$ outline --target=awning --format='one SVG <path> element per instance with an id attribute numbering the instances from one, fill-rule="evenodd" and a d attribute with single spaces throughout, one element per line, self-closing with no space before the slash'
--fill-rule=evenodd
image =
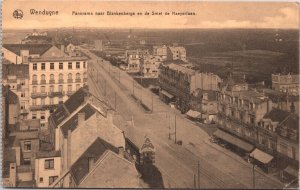
<path id="1" fill-rule="evenodd" d="M 166 96 L 171 99 L 171 98 L 175 97 L 173 95 L 164 90 L 159 91 Z"/>
<path id="2" fill-rule="evenodd" d="M 250 157 L 251 157 L 265 164 L 268 164 L 273 158 L 274 157 L 258 149 L 255 149 L 252 153 L 251 151 Z"/>
<path id="3" fill-rule="evenodd" d="M 222 139 L 227 142 L 236 146 L 248 152 L 250 152 L 254 147 L 250 144 L 242 140 L 227 133 L 221 130 L 218 130 L 213 134 L 217 137 Z"/>
<path id="4" fill-rule="evenodd" d="M 201 118 L 201 113 L 198 112 L 193 110 L 189 110 L 186 114 L 188 116 L 194 118 Z"/>
<path id="5" fill-rule="evenodd" d="M 299 175 L 299 171 L 294 168 L 290 166 L 287 166 L 284 170 L 285 172 L 295 177 L 298 177 Z"/>

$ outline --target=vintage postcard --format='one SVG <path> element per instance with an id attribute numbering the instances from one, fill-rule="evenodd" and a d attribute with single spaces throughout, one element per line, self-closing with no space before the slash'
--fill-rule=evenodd
<path id="1" fill-rule="evenodd" d="M 50 0 L 2 0 L 2 113 L 2 187 L 19 188 L 137 188 L 249 189 L 283 189 L 298 188 L 299 170 L 299 6 L 298 2 L 160 1 L 144 1 Z"/>

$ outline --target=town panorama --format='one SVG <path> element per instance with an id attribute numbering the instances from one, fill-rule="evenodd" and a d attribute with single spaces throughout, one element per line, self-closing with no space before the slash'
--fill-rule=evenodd
<path id="1" fill-rule="evenodd" d="M 98 27 L 96 21 L 94 27 L 81 27 L 71 26 L 61 27 L 49 26 L 41 28 L 30 25 L 26 28 L 3 30 L 2 62 L 2 186 L 18 188 L 145 188 L 161 189 L 166 188 L 219 189 L 289 189 L 298 187 L 299 171 L 299 30 L 286 28 L 208 28 L 214 23 L 206 21 L 207 28 L 175 28 L 177 29 L 127 27 L 113 28 Z M 28 18 L 46 18 L 47 15 L 26 15 L 25 9 L 19 8 L 13 13 L 8 12 L 12 20 L 21 24 Z M 200 13 L 192 9 L 174 9 L 169 16 L 196 16 Z M 69 12 L 69 18 L 86 18 L 86 23 L 96 15 L 80 15 L 84 11 L 93 11 L 73 8 Z M 136 18 L 135 15 L 114 15 L 110 20 L 119 24 L 118 18 Z M 61 8 L 51 19 L 63 14 Z M 123 9 L 106 9 L 122 13 Z M 28 9 L 40 10 L 33 6 Z M 155 8 L 156 12 L 166 12 Z M 228 25 L 238 21 L 228 21 Z M 135 10 L 128 9 L 129 14 Z M 73 9 L 77 15 L 72 15 Z"/>

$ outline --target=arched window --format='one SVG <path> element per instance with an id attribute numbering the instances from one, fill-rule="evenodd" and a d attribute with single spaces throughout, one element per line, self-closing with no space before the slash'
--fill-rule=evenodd
<path id="1" fill-rule="evenodd" d="M 68 79 L 72 79 L 72 73 L 69 73 L 68 75 Z"/>
<path id="2" fill-rule="evenodd" d="M 50 80 L 54 80 L 54 74 L 51 74 L 50 76 Z"/>
<path id="3" fill-rule="evenodd" d="M 43 73 L 41 76 L 41 80 L 45 80 L 45 75 Z"/>
<path id="4" fill-rule="evenodd" d="M 33 81 L 37 81 L 37 75 L 33 75 L 32 79 Z"/>
<path id="5" fill-rule="evenodd" d="M 59 80 L 63 80 L 63 74 L 59 74 Z"/>
<path id="6" fill-rule="evenodd" d="M 80 73 L 76 73 L 76 79 L 80 79 Z"/>

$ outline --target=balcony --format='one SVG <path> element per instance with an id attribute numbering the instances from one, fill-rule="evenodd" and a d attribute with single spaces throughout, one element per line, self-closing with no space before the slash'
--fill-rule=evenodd
<path id="1" fill-rule="evenodd" d="M 49 80 L 49 84 L 55 84 L 55 80 Z"/>
<path id="2" fill-rule="evenodd" d="M 38 83 L 38 81 L 37 80 L 33 80 L 32 83 L 33 85 L 37 85 Z"/>
<path id="3" fill-rule="evenodd" d="M 30 112 L 26 109 L 21 109 L 20 112 L 21 114 L 25 114 L 24 115 L 29 113 Z"/>
<path id="4" fill-rule="evenodd" d="M 59 104 L 54 104 L 52 105 L 34 105 L 30 107 L 30 110 L 33 111 L 48 110 L 52 109 L 56 109 Z"/>
<path id="5" fill-rule="evenodd" d="M 73 79 L 68 79 L 67 81 L 68 83 L 72 83 L 73 81 Z"/>
<path id="6" fill-rule="evenodd" d="M 64 83 L 64 79 L 59 79 L 58 82 L 59 83 L 61 84 Z"/>
<path id="7" fill-rule="evenodd" d="M 46 80 L 42 80 L 41 79 L 40 84 L 46 84 Z"/>
<path id="8" fill-rule="evenodd" d="M 76 84 L 77 83 L 81 83 L 81 79 L 75 79 Z"/>
<path id="9" fill-rule="evenodd" d="M 67 96 L 71 96 L 74 92 L 75 91 L 67 91 Z"/>
<path id="10" fill-rule="evenodd" d="M 61 91 L 56 91 L 58 92 L 48 92 L 48 96 L 51 97 L 60 97 L 65 95 L 65 93 Z"/>
<path id="11" fill-rule="evenodd" d="M 47 97 L 47 93 L 45 92 L 34 92 L 32 93 L 31 94 L 31 98 L 38 98 Z"/>

